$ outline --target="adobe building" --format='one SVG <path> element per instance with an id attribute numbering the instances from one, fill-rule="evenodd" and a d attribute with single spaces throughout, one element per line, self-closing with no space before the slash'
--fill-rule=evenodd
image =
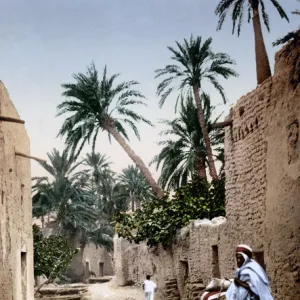
<path id="1" fill-rule="evenodd" d="M 232 110 L 232 126 L 226 128 L 225 147 L 226 175 L 226 219 L 221 217 L 211 221 L 195 221 L 186 228 L 182 229 L 173 244 L 172 248 L 167 250 L 160 248 L 149 250 L 145 244 L 138 245 L 130 244 L 126 240 L 115 237 L 115 269 L 118 285 L 144 280 L 146 274 L 151 274 L 160 287 L 157 298 L 166 300 L 199 299 L 200 293 L 212 277 L 232 278 L 236 267 L 235 260 L 235 247 L 241 243 L 250 245 L 258 262 L 265 268 L 270 279 L 274 300 L 294 300 L 296 295 L 300 295 L 300 134 L 299 130 L 300 116 L 300 40 L 291 42 L 276 54 L 276 60 L 274 76 L 240 99 Z"/>
<path id="2" fill-rule="evenodd" d="M 114 275 L 113 267 L 112 265 L 112 261 L 113 253 L 108 252 L 107 250 L 98 246 L 97 248 L 93 243 L 89 244 L 88 244 L 84 250 L 83 256 L 83 260 L 85 271 L 85 276 L 86 278 L 90 277 L 91 272 L 93 272 L 94 273 L 96 277 L 110 276 Z"/>
<path id="3" fill-rule="evenodd" d="M 0 80 L 0 300 L 33 300 L 34 275 L 33 270 L 33 250 L 32 227 L 31 188 L 31 183 L 30 160 L 22 155 L 29 155 L 30 151 L 30 144 L 28 136 L 22 123 L 16 123 L 20 118 L 13 104 L 9 98 L 8 92 Z"/>

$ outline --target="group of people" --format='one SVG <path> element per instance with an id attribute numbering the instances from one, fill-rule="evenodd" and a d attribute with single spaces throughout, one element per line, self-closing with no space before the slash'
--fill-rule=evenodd
<path id="1" fill-rule="evenodd" d="M 264 270 L 253 258 L 253 254 L 252 250 L 249 246 L 245 245 L 239 245 L 236 249 L 236 257 L 237 269 L 234 275 L 234 281 L 229 287 L 226 293 L 226 300 L 273 300 L 267 275 Z M 151 280 L 150 275 L 147 275 L 143 285 L 143 287 L 145 294 L 145 300 L 154 300 L 154 295 L 158 288 L 157 284 Z"/>

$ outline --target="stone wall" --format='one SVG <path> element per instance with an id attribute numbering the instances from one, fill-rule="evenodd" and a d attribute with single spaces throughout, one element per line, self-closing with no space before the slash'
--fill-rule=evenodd
<path id="1" fill-rule="evenodd" d="M 31 201 L 31 184 L 30 163 L 29 159 L 17 156 L 15 156 L 15 151 L 21 152 L 26 154 L 30 154 L 30 143 L 24 125 L 0 121 L 0 227 L 0 300 L 33 300 L 34 275 L 33 274 L 33 247 L 32 232 Z M 0 115 L 20 119 L 19 115 L 14 107 L 4 86 L 0 80 Z"/>
<path id="2" fill-rule="evenodd" d="M 232 110 L 233 125 L 226 129 L 225 148 L 226 170 L 226 206 L 227 220 L 215 220 L 211 223 L 207 222 L 194 222 L 187 228 L 182 229 L 171 249 L 167 250 L 157 249 L 153 252 L 144 245 L 131 245 L 126 241 L 115 238 L 115 260 L 117 281 L 121 284 L 142 280 L 148 271 L 161 287 L 157 299 L 164 299 L 165 292 L 169 289 L 167 282 L 172 282 L 171 286 L 180 293 L 181 299 L 199 299 L 199 294 L 212 277 L 232 277 L 235 269 L 235 246 L 240 243 L 248 244 L 253 248 L 256 259 L 266 270 L 270 280 L 274 299 L 295 300 L 295 295 L 300 294 L 300 141 L 299 133 L 300 111 L 300 42 L 293 41 L 276 54 L 275 75 L 240 99 Z M 174 286 L 174 277 L 178 285 Z"/>

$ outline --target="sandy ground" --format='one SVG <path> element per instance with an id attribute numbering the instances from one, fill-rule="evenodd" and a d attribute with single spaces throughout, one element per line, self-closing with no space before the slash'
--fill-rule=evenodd
<path id="1" fill-rule="evenodd" d="M 144 295 L 142 290 L 141 288 L 129 287 L 122 287 L 118 286 L 115 284 L 113 279 L 110 281 L 105 283 L 97 284 L 93 284 L 89 285 L 89 295 L 87 299 L 90 300 L 142 300 L 144 299 L 143 295 Z"/>

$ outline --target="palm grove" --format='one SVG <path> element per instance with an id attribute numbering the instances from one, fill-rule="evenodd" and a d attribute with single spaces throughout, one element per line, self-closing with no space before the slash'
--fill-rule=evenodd
<path id="1" fill-rule="evenodd" d="M 147 233 L 140 231 L 140 238 L 134 241 L 148 240 L 154 234 L 146 223 L 149 213 L 163 219 L 162 211 L 167 210 L 171 213 L 176 210 L 188 211 L 187 203 L 191 203 L 191 207 L 199 206 L 187 215 L 177 215 L 175 219 L 176 224 L 166 222 L 158 226 L 160 233 L 172 233 L 191 219 L 197 217 L 213 216 L 218 213 L 222 214 L 224 205 L 224 189 L 222 189 L 222 205 L 213 191 L 221 191 L 218 187 L 224 180 L 224 127 L 233 123 L 231 119 L 226 122 L 219 122 L 219 117 L 215 116 L 213 100 L 204 89 L 204 84 L 210 84 L 221 96 L 225 104 L 227 99 L 220 79 L 227 80 L 238 75 L 234 69 L 235 62 L 228 54 L 214 51 L 212 38 L 205 39 L 200 36 L 191 36 L 168 47 L 170 62 L 155 71 L 157 82 L 157 94 L 160 107 L 173 100 L 173 106 L 176 114 L 174 120 L 159 120 L 166 127 L 161 132 L 160 151 L 150 162 L 161 172 L 157 182 L 152 175 L 147 165 L 130 145 L 129 130 L 140 140 L 138 127 L 141 122 L 153 127 L 152 122 L 136 112 L 136 107 L 147 105 L 145 96 L 138 90 L 138 81 L 120 82 L 117 74 L 109 75 L 106 65 L 100 75 L 94 63 L 90 65 L 85 73 L 73 74 L 73 83 L 62 84 L 64 101 L 57 108 L 58 115 L 66 117 L 58 134 L 65 138 L 65 150 L 61 152 L 54 149 L 48 154 L 48 163 L 40 163 L 50 176 L 33 178 L 33 216 L 41 218 L 43 225 L 46 220 L 51 221 L 54 234 L 64 236 L 73 247 L 81 249 L 81 255 L 88 242 L 112 250 L 113 223 L 119 221 L 118 233 L 128 238 L 131 230 L 141 225 L 143 220 Z M 217 29 L 221 29 L 226 16 L 231 12 L 233 32 L 240 34 L 245 13 L 253 25 L 255 47 L 257 82 L 261 84 L 272 75 L 261 28 L 261 18 L 269 31 L 269 19 L 265 5 L 266 0 L 221 0 L 216 8 L 215 13 L 219 18 Z M 110 158 L 96 150 L 97 136 L 104 131 L 109 140 L 114 139 L 134 163 L 119 174 L 112 171 Z M 277 10 L 281 18 L 289 20 L 278 0 L 270 0 Z M 176 191 L 173 206 L 167 208 L 169 191 Z M 135 217 L 128 217 L 121 213 L 137 210 Z M 82 157 L 82 149 L 86 146 L 90 146 L 90 153 Z M 218 172 L 215 162 L 220 161 L 221 167 Z M 156 242 L 162 242 L 162 236 L 158 235 Z M 208 173 L 211 179 L 209 184 Z"/>

